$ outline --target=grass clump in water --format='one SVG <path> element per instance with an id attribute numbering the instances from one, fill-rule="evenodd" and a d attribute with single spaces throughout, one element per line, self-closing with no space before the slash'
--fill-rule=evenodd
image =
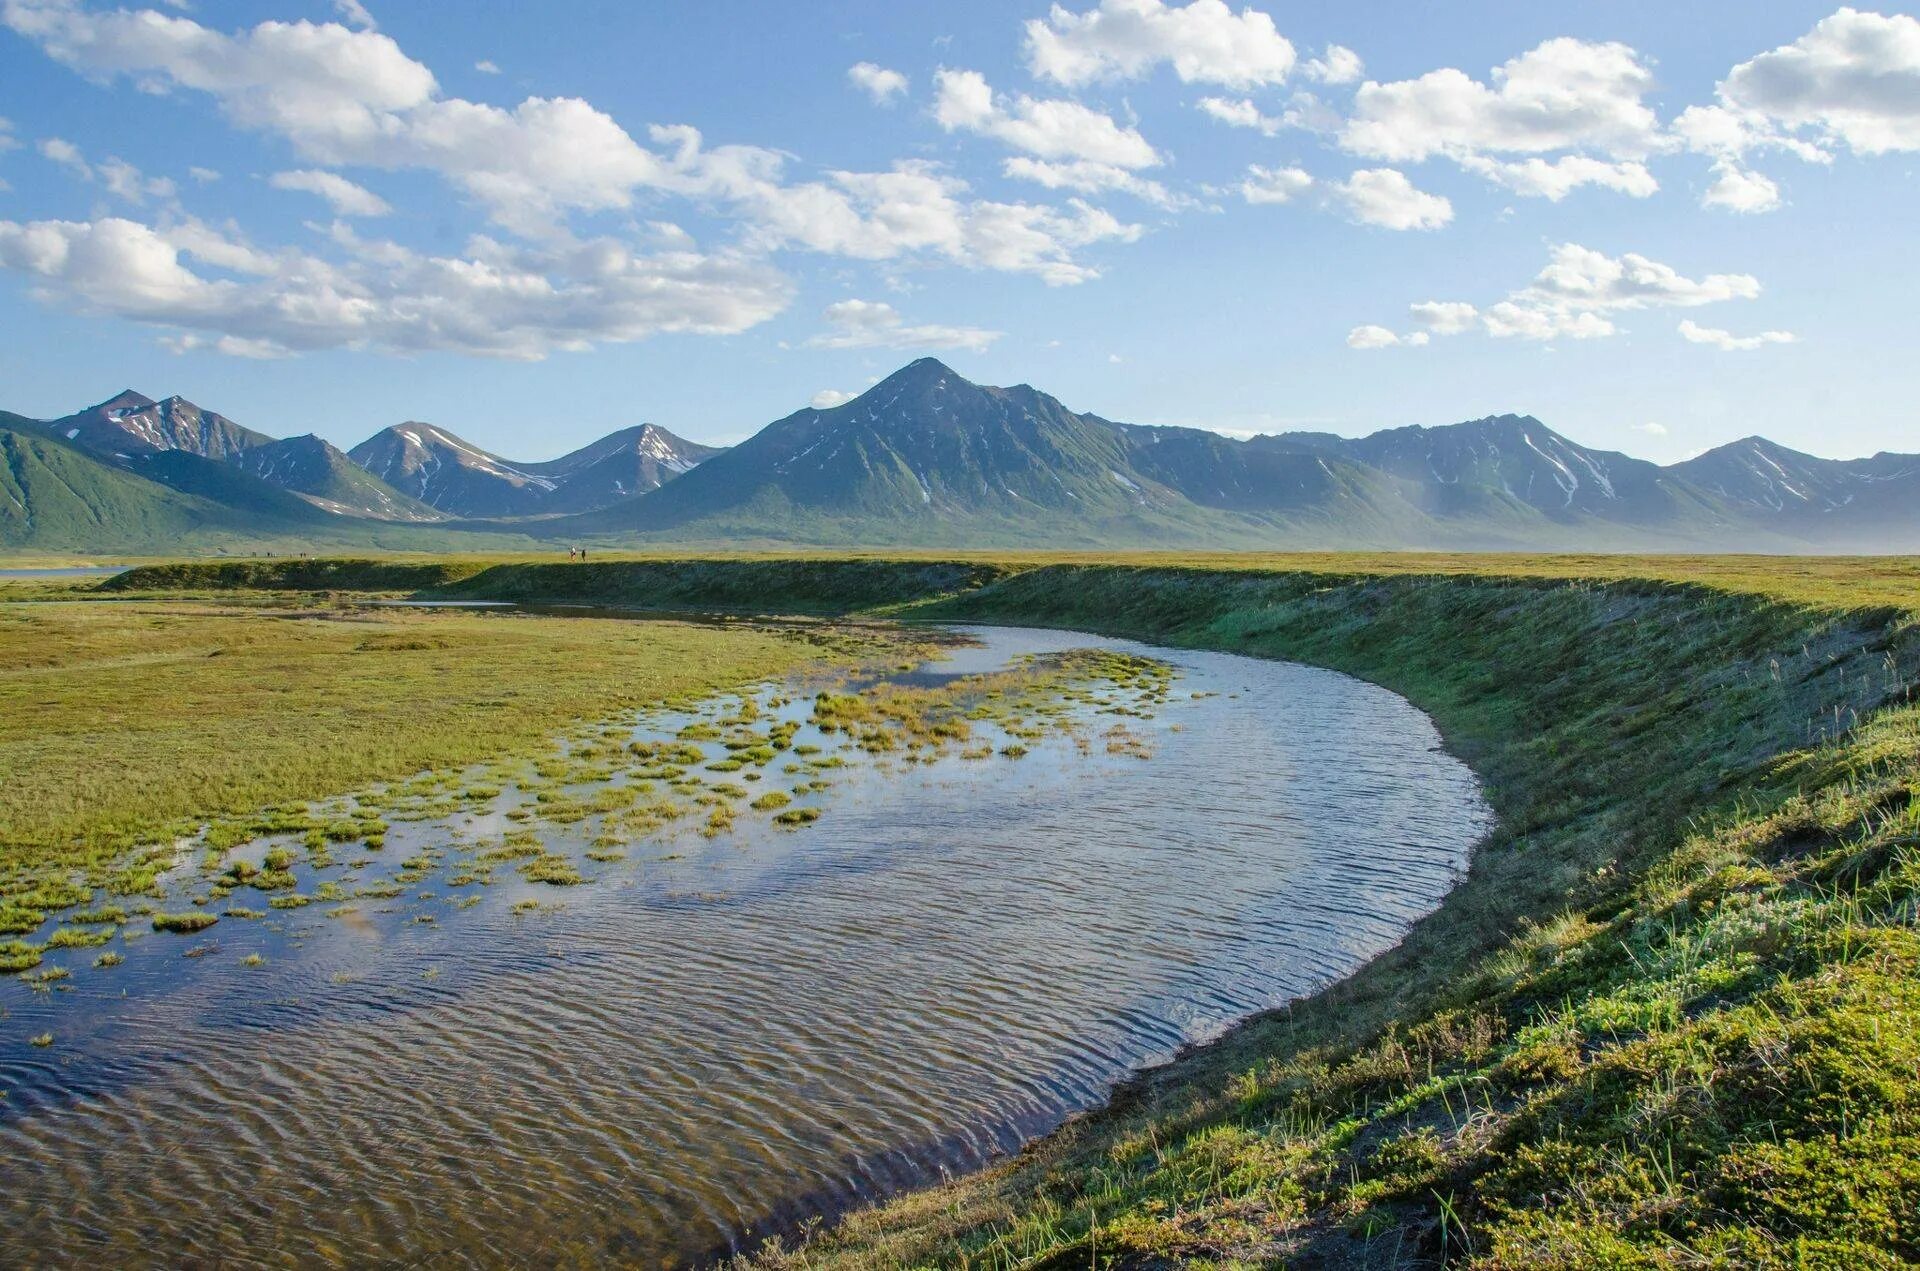
<path id="1" fill-rule="evenodd" d="M 216 915 L 200 911 L 178 913 L 157 913 L 151 916 L 151 927 L 155 932 L 194 933 L 205 930 L 219 921 Z"/>

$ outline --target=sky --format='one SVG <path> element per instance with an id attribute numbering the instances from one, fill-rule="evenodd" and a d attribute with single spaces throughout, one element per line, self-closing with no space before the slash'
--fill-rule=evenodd
<path id="1" fill-rule="evenodd" d="M 1290 4 L 1166 0 L 634 5 L 609 0 L 433 5 L 362 0 L 158 0 L 125 9 L 85 0 L 0 0 L 0 408 L 52 418 L 133 387 L 156 398 L 176 393 L 274 436 L 314 431 L 344 447 L 402 419 L 433 421 L 510 458 L 543 459 L 643 420 L 705 442 L 732 443 L 796 409 L 844 400 L 912 358 L 934 354 L 979 383 L 1031 383 L 1083 412 L 1243 434 L 1304 428 L 1345 433 L 1524 412 L 1584 444 L 1671 462 L 1752 433 L 1825 457 L 1918 450 L 1920 22 L 1907 12 L 1766 0 Z"/>

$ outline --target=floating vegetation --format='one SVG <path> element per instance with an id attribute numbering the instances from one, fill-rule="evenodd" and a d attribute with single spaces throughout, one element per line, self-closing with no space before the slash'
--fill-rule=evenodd
<path id="1" fill-rule="evenodd" d="M 773 790 L 765 793 L 753 800 L 750 806 L 757 811 L 773 811 L 785 807 L 793 801 L 791 795 L 784 791 L 778 790 Z"/>
<path id="2" fill-rule="evenodd" d="M 549 853 L 545 853 L 523 863 L 519 868 L 519 874 L 528 881 L 557 886 L 569 886 L 578 885 L 585 881 L 566 857 Z"/>
<path id="3" fill-rule="evenodd" d="M 811 806 L 794 808 L 781 812 L 773 818 L 777 824 L 794 827 L 811 824 L 819 820 L 822 814 L 821 809 Z"/>
<path id="4" fill-rule="evenodd" d="M 97 968 L 104 969 L 120 965 L 124 962 L 124 956 L 118 952 L 110 951 L 104 951 L 95 957 L 92 965 Z"/>
<path id="5" fill-rule="evenodd" d="M 195 933 L 211 927 L 218 921 L 217 916 L 203 911 L 170 914 L 158 912 L 151 917 L 152 930 L 181 933 Z"/>

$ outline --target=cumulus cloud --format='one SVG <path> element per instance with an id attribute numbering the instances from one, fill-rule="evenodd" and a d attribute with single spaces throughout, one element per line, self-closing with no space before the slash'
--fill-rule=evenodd
<path id="1" fill-rule="evenodd" d="M 1743 162 L 1752 152 L 1776 150 L 1812 163 L 1831 163 L 1840 148 L 1862 156 L 1920 150 L 1920 20 L 1902 13 L 1889 16 L 1841 7 L 1798 40 L 1737 64 L 1717 87 L 1715 102 L 1686 108 L 1674 121 L 1671 133 L 1691 151 L 1713 156 L 1715 179 L 1702 198 L 1702 206 L 1741 213 L 1767 212 L 1781 205 L 1777 184 Z"/>
<path id="2" fill-rule="evenodd" d="M 1013 178 L 1033 181 L 1049 189 L 1093 193 L 1121 191 L 1163 207 L 1172 208 L 1189 206 L 1192 201 L 1185 196 L 1174 194 L 1160 183 L 1116 166 L 1084 160 L 1065 162 L 1053 162 L 1022 156 L 1012 156 L 1005 161 L 1002 168 L 1004 174 Z"/>
<path id="3" fill-rule="evenodd" d="M 336 13 L 345 24 L 359 30 L 374 30 L 378 25 L 361 0 L 333 0 L 333 6 Z"/>
<path id="4" fill-rule="evenodd" d="M 136 205 L 146 203 L 148 199 L 171 200 L 178 194 L 176 184 L 170 179 L 162 177 L 148 178 L 134 165 L 114 155 L 97 163 L 89 162 L 77 146 L 63 138 L 51 137 L 42 140 L 38 147 L 41 155 L 83 180 L 100 185 L 115 197 Z"/>
<path id="5" fill-rule="evenodd" d="M 1434 334 L 1445 335 L 1459 334 L 1472 329 L 1477 325 L 1479 313 L 1473 304 L 1462 302 L 1420 302 L 1410 306 L 1410 314 L 1416 325 Z"/>
<path id="6" fill-rule="evenodd" d="M 882 67 L 874 63 L 863 61 L 849 68 L 847 76 L 852 83 L 866 92 L 876 104 L 887 105 L 895 98 L 904 94 L 908 88 L 908 78 L 899 71 Z"/>
<path id="7" fill-rule="evenodd" d="M 991 136 L 1011 147 L 1044 160 L 1092 162 L 1128 170 L 1152 167 L 1162 162 L 1159 155 L 1137 130 L 1119 125 L 1109 116 L 1075 101 L 1060 99 L 1040 100 L 1021 95 L 1002 105 L 983 75 L 975 71 L 942 69 L 936 74 L 935 120 L 947 131 L 966 131 Z"/>
<path id="8" fill-rule="evenodd" d="M 188 171 L 193 180 L 202 184 L 209 184 L 221 180 L 221 174 L 217 170 L 200 166 L 191 166 Z"/>
<path id="9" fill-rule="evenodd" d="M 720 334 L 745 330 L 780 312 L 791 300 L 789 280 L 763 263 L 731 255 L 676 251 L 641 255 L 612 239 L 518 248 L 478 236 L 457 256 L 426 256 L 391 242 L 361 240 L 342 224 L 331 235 L 342 256 L 331 260 L 298 250 L 266 251 L 196 221 L 161 228 L 111 216 L 91 221 L 0 221 L 0 266 L 25 275 L 40 296 L 166 329 L 193 346 L 257 356 L 348 347 L 403 354 L 437 350 L 523 360 L 668 332 Z"/>
<path id="10" fill-rule="evenodd" d="M 1636 161 L 1610 162 L 1581 155 L 1565 155 L 1553 160 L 1533 157 L 1518 161 L 1504 161 L 1482 156 L 1464 156 L 1460 161 L 1463 167 L 1525 197 L 1542 197 L 1557 203 L 1580 186 L 1593 185 L 1643 199 L 1658 191 L 1658 183 L 1644 164 Z"/>
<path id="11" fill-rule="evenodd" d="M 817 410 L 826 410 L 854 400 L 857 394 L 835 389 L 824 389 L 813 395 L 809 403 L 811 407 Z"/>
<path id="12" fill-rule="evenodd" d="M 498 75 L 502 73 L 501 68 L 491 60 L 483 59 L 474 63 L 473 69 L 480 73 L 490 75 Z"/>
<path id="13" fill-rule="evenodd" d="M 1653 437 L 1664 437 L 1668 435 L 1669 431 L 1666 426 L 1657 422 L 1649 421 L 1644 423 L 1629 425 L 1634 431 L 1641 432 Z"/>
<path id="14" fill-rule="evenodd" d="M 1354 50 L 1335 44 L 1329 44 L 1320 58 L 1309 60 L 1302 68 L 1303 73 L 1309 78 L 1321 83 L 1332 85 L 1342 85 L 1358 81 L 1364 73 L 1364 65 L 1361 58 Z"/>
<path id="15" fill-rule="evenodd" d="M 909 350 L 960 349 L 983 352 L 1004 333 L 975 327 L 936 325 L 910 325 L 889 303 L 852 299 L 830 304 L 821 315 L 829 330 L 809 338 L 805 347 L 825 349 L 866 349 L 879 348 Z"/>
<path id="16" fill-rule="evenodd" d="M 1250 7 L 1236 13 L 1220 0 L 1195 0 L 1181 7 L 1154 0 L 1101 0 L 1097 7 L 1077 14 L 1056 3 L 1045 18 L 1026 23 L 1027 64 L 1035 76 L 1074 87 L 1102 80 L 1143 77 L 1161 64 L 1171 65 L 1182 82 L 1215 84 L 1240 89 L 1283 82 L 1294 68 L 1296 51 L 1278 32 L 1270 15 Z"/>
<path id="17" fill-rule="evenodd" d="M 1349 333 L 1346 340 L 1348 347 L 1359 350 L 1372 350 L 1398 346 L 1419 347 L 1429 343 L 1429 336 L 1423 332 L 1417 332 L 1404 337 L 1383 326 L 1369 324 L 1353 328 Z"/>
<path id="18" fill-rule="evenodd" d="M 1452 205 L 1446 198 L 1418 190 L 1404 174 L 1394 169 L 1360 169 L 1345 181 L 1327 186 L 1330 196 L 1357 222 L 1394 230 L 1430 230 L 1447 224 L 1453 217 Z"/>
<path id="19" fill-rule="evenodd" d="M 1272 204 L 1293 202 L 1314 188 L 1315 180 L 1309 173 L 1297 167 L 1269 168 L 1252 164 L 1240 186 L 1240 191 L 1246 202 L 1253 204 Z"/>
<path id="20" fill-rule="evenodd" d="M 882 173 L 830 172 L 823 181 L 781 184 L 783 156 L 748 146 L 704 150 L 696 129 L 655 129 L 656 140 L 676 142 L 674 163 L 696 186 L 733 205 L 749 223 L 748 245 L 764 248 L 789 245 L 871 261 L 929 255 L 965 267 L 1034 275 L 1050 285 L 1073 285 L 1098 276 L 1098 270 L 1075 259 L 1076 250 L 1102 242 L 1131 242 L 1142 229 L 1076 199 L 1062 207 L 966 199 L 967 183 L 926 162 L 904 161 Z"/>
<path id="21" fill-rule="evenodd" d="M 1749 137 L 1765 140 L 1773 129 L 1810 132 L 1818 141 L 1868 155 L 1920 150 L 1920 20 L 1905 14 L 1882 15 L 1844 7 L 1820 21 L 1802 38 L 1735 66 L 1717 90 L 1723 105 L 1750 128 Z"/>
<path id="22" fill-rule="evenodd" d="M 1484 84 L 1453 68 L 1439 69 L 1412 80 L 1382 83 L 1368 81 L 1356 91 L 1352 116 L 1342 134 L 1342 144 L 1353 152 L 1390 161 L 1418 161 L 1437 155 L 1453 157 L 1486 153 L 1542 154 L 1562 150 L 1591 151 L 1617 157 L 1643 157 L 1660 147 L 1658 118 L 1642 98 L 1654 85 L 1652 74 L 1632 48 L 1620 43 L 1594 43 L 1563 37 L 1550 40 L 1496 68 Z"/>
<path id="23" fill-rule="evenodd" d="M 1520 195 L 1558 200 L 1580 186 L 1594 185 L 1643 198 L 1658 187 L 1642 160 L 1672 145 L 1644 97 L 1654 86 L 1653 74 L 1633 49 L 1620 43 L 1597 43 L 1564 37 L 1549 40 L 1495 68 L 1484 83 L 1455 68 L 1441 68 L 1411 80 L 1363 83 L 1356 91 L 1352 111 L 1339 130 L 1339 143 L 1352 153 L 1398 163 L 1443 157 Z"/>
<path id="24" fill-rule="evenodd" d="M 1428 301 L 1409 306 L 1412 319 L 1422 335 L 1451 336 L 1479 327 L 1492 337 L 1539 341 L 1602 338 L 1616 334 L 1615 314 L 1652 308 L 1684 308 L 1758 297 L 1760 282 L 1747 274 L 1710 274 L 1698 279 L 1689 278 L 1672 267 L 1632 252 L 1616 257 L 1569 242 L 1552 247 L 1548 263 L 1529 284 L 1484 309 L 1463 301 Z"/>
<path id="25" fill-rule="evenodd" d="M 1070 284 L 1098 276 L 1074 254 L 1092 243 L 1135 239 L 1140 229 L 1077 201 L 1062 207 L 965 199 L 966 184 L 922 164 L 902 163 L 880 173 L 831 172 L 820 180 L 788 184 L 785 153 L 748 145 L 706 147 L 696 129 L 656 125 L 645 147 L 608 115 L 581 99 L 529 97 L 511 109 L 441 95 L 432 73 L 385 35 L 335 24 L 265 22 L 231 35 L 155 10 L 94 12 L 65 0 L 0 0 L 0 22 L 39 44 L 50 56 L 96 79 L 130 78 L 149 91 L 188 89 L 211 94 L 236 125 L 280 136 L 317 166 L 432 170 L 483 206 L 495 223 L 525 237 L 567 244 L 569 214 L 632 210 L 638 198 L 657 193 L 697 200 L 739 220 L 750 248 L 790 247 L 877 260 L 924 254 L 969 267 L 1032 274 L 1051 284 Z M 1138 160 L 1145 141 L 1094 112 L 1063 103 L 1040 103 L 1049 109 L 1011 108 L 994 126 L 1010 143 L 1048 159 Z"/>
<path id="26" fill-rule="evenodd" d="M 330 204 L 335 213 L 342 216 L 365 217 L 383 216 L 391 211 L 390 205 L 376 194 L 337 174 L 321 170 L 295 170 L 275 173 L 268 180 L 274 189 L 306 192 L 319 196 Z"/>
<path id="27" fill-rule="evenodd" d="M 1215 119 L 1231 126 L 1253 129 L 1271 137 L 1288 125 L 1284 118 L 1264 115 L 1252 100 L 1243 98 L 1237 99 L 1210 96 L 1199 99 L 1198 108 Z"/>
<path id="28" fill-rule="evenodd" d="M 1302 201 L 1308 198 L 1321 208 L 1337 212 L 1358 223 L 1401 231 L 1435 229 L 1451 221 L 1454 209 L 1446 198 L 1418 190 L 1404 174 L 1392 169 L 1368 169 L 1357 171 L 1344 181 L 1322 182 L 1298 167 L 1270 168 L 1252 165 L 1238 188 L 1244 200 L 1252 204 L 1272 204 Z"/>
<path id="29" fill-rule="evenodd" d="M 1715 180 L 1702 197 L 1701 203 L 1705 207 L 1746 214 L 1761 213 L 1776 209 L 1781 203 L 1779 188 L 1775 182 L 1763 174 L 1743 167 L 1731 159 L 1720 159 L 1714 164 Z"/>
<path id="30" fill-rule="evenodd" d="M 1723 351 L 1752 351 L 1767 345 L 1794 343 L 1798 337 L 1790 332 L 1776 330 L 1764 331 L 1751 336 L 1740 337 L 1724 329 L 1704 327 L 1689 319 L 1680 321 L 1678 331 L 1687 342 L 1707 345 Z"/>

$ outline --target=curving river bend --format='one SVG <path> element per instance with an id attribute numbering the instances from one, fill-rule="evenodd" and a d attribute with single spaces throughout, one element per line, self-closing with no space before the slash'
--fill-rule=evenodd
<path id="1" fill-rule="evenodd" d="M 975 1166 L 1093 1105 L 1129 1071 L 1353 971 L 1439 902 L 1492 820 L 1471 772 L 1443 751 L 1431 721 L 1398 696 L 1331 671 L 1042 630 L 964 627 L 981 642 L 937 666 L 938 673 L 989 670 L 1020 654 L 1096 646 L 1157 654 L 1180 669 L 1170 700 L 1132 727 L 1151 742 L 1150 760 L 1046 739 L 1022 760 L 848 769 L 803 833 L 757 824 L 723 840 L 677 839 L 672 854 L 608 866 L 558 908 L 523 914 L 512 886 L 428 925 L 414 911 L 246 929 L 201 958 L 143 956 L 53 994 L 0 980 L 1 1264 L 671 1264 L 712 1254 L 773 1223 Z M 398 850 L 442 828 L 395 825 Z"/>

